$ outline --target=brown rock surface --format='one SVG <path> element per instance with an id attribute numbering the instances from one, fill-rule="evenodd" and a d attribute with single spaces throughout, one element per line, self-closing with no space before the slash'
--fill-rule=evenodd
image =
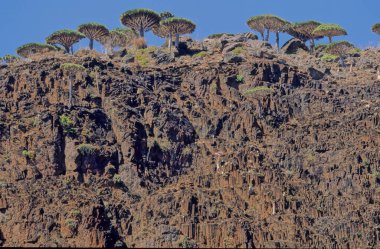
<path id="1" fill-rule="evenodd" d="M 187 56 L 182 56 L 172 63 L 142 68 L 97 56 L 66 56 L 59 58 L 49 58 L 0 67 L 0 246 L 149 247 L 197 246 L 202 247 L 377 247 L 380 239 L 380 135 L 380 85 L 375 68 L 380 58 L 379 50 L 364 51 L 353 70 L 336 72 L 335 63 L 326 63 L 307 55 L 290 55 L 256 56 L 263 48 L 250 41 L 243 42 L 245 62 L 225 63 L 219 48 L 202 59 L 196 61 Z M 74 88 L 74 107 L 67 109 L 68 83 L 59 65 L 68 61 L 83 64 L 88 72 L 78 76 Z M 74 122 L 68 129 L 59 121 L 64 114 Z M 310 74 L 310 67 L 325 75 L 316 81 Z M 94 66 L 101 68 L 100 73 L 94 77 Z M 265 48 L 266 55 L 275 52 Z"/>

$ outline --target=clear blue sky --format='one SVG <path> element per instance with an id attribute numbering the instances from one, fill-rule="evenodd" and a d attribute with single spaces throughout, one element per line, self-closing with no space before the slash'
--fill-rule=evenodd
<path id="1" fill-rule="evenodd" d="M 14 54 L 17 47 L 27 42 L 44 42 L 45 37 L 56 30 L 64 28 L 76 29 L 78 25 L 88 22 L 100 22 L 111 28 L 121 27 L 119 17 L 126 10 L 137 8 L 148 8 L 158 11 L 169 11 L 178 16 L 193 20 L 197 25 L 197 31 L 191 36 L 196 39 L 201 39 L 210 34 L 223 32 L 236 33 L 250 31 L 245 22 L 249 17 L 260 14 L 274 14 L 294 22 L 298 21 L 313 20 L 329 23 L 337 23 L 347 29 L 349 36 L 337 39 L 347 39 L 361 48 L 378 45 L 380 41 L 380 36 L 372 33 L 370 29 L 374 23 L 380 22 L 380 0 L 249 0 L 109 0 L 1 0 L 0 11 L 0 28 L 2 35 L 0 42 L 0 56 L 6 54 Z M 148 42 L 153 45 L 160 45 L 163 41 L 148 34 Z M 81 42 L 77 47 L 87 46 L 87 42 Z M 282 41 L 289 38 L 283 35 Z"/>

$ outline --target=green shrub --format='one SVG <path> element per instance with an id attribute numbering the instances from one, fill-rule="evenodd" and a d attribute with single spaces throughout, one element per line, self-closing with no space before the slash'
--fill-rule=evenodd
<path id="1" fill-rule="evenodd" d="M 209 53 L 205 51 L 200 51 L 202 52 L 199 52 L 193 55 L 192 57 L 195 58 L 203 58 L 207 56 L 208 54 L 209 56 Z"/>
<path id="2" fill-rule="evenodd" d="M 90 144 L 82 144 L 78 146 L 78 150 L 81 155 L 84 156 L 92 156 L 96 154 L 98 150 L 99 149 L 95 146 Z"/>
<path id="3" fill-rule="evenodd" d="M 66 226 L 70 228 L 69 229 L 73 230 L 77 228 L 78 224 L 78 221 L 73 219 L 66 219 L 65 222 Z"/>
<path id="4" fill-rule="evenodd" d="M 59 121 L 64 130 L 64 134 L 68 134 L 75 135 L 77 134 L 77 129 L 72 126 L 74 126 L 74 122 L 67 115 L 63 114 L 62 116 L 61 114 Z"/>
<path id="5" fill-rule="evenodd" d="M 218 34 L 213 34 L 208 36 L 209 39 L 216 39 L 222 37 L 224 35 L 229 36 L 233 36 L 233 34 L 225 33 L 216 33 Z"/>
<path id="6" fill-rule="evenodd" d="M 323 62 L 324 61 L 330 62 L 333 61 L 338 58 L 338 56 L 330 54 L 325 54 L 320 58 Z"/>
<path id="7" fill-rule="evenodd" d="M 236 76 L 236 81 L 240 83 L 244 81 L 244 76 L 239 74 L 239 75 Z"/>
<path id="8" fill-rule="evenodd" d="M 32 151 L 27 150 L 23 150 L 22 153 L 22 155 L 28 159 L 33 160 L 35 157 L 35 153 Z"/>
<path id="9" fill-rule="evenodd" d="M 119 174 L 115 174 L 113 178 L 113 180 L 114 184 L 119 185 L 117 184 L 122 184 L 123 182 L 120 175 Z"/>
<path id="10" fill-rule="evenodd" d="M 245 52 L 247 50 L 245 48 L 241 47 L 238 47 L 234 48 L 231 52 L 235 54 L 235 55 L 239 55 Z"/>
<path id="11" fill-rule="evenodd" d="M 247 95 L 248 95 L 263 91 L 273 91 L 273 89 L 269 87 L 265 86 L 256 86 L 258 87 L 254 87 L 249 89 L 243 92 L 245 93 L 242 94 Z"/>
<path id="12" fill-rule="evenodd" d="M 148 54 L 155 52 L 157 49 L 157 47 L 152 47 L 154 46 L 142 49 L 137 49 L 135 52 L 135 61 L 141 66 L 148 66 L 151 61 L 150 55 Z"/>

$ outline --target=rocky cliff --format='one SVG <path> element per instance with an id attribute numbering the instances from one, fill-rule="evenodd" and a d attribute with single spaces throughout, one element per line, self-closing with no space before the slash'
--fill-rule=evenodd
<path id="1" fill-rule="evenodd" d="M 157 49 L 146 51 L 150 64 L 141 67 L 131 55 L 122 54 L 113 58 L 93 53 L 44 57 L 25 62 L 0 66 L 0 246 L 152 247 L 377 247 L 380 239 L 380 99 L 380 82 L 375 69 L 380 59 L 380 50 L 370 49 L 352 57 L 351 67 L 339 68 L 336 62 L 325 62 L 303 51 L 293 54 L 278 53 L 266 45 L 246 37 L 220 37 L 200 43 L 188 40 L 185 52 L 174 58 Z M 73 108 L 68 108 L 68 80 L 60 65 L 66 62 L 79 63 L 87 69 L 85 73 L 76 75 Z"/>

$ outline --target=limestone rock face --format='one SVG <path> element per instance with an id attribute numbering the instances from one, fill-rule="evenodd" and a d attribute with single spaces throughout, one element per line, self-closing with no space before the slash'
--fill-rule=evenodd
<path id="1" fill-rule="evenodd" d="M 162 57 L 163 62 L 153 67 L 140 67 L 123 59 L 111 59 L 105 56 L 89 57 L 70 56 L 52 57 L 0 67 L 0 246 L 145 247 L 318 247 L 347 247 L 358 248 L 375 247 L 379 244 L 380 158 L 379 146 L 380 114 L 380 84 L 375 67 L 380 59 L 379 50 L 364 51 L 351 71 L 335 71 L 336 64 L 322 61 L 312 56 L 282 54 L 246 36 L 222 38 L 227 42 L 195 44 L 209 48 L 206 57 L 196 60 L 187 55 L 169 59 Z M 86 66 L 86 73 L 76 76 L 72 109 L 67 108 L 68 83 L 59 65 L 69 61 Z M 236 61 L 233 56 L 245 59 Z"/>

